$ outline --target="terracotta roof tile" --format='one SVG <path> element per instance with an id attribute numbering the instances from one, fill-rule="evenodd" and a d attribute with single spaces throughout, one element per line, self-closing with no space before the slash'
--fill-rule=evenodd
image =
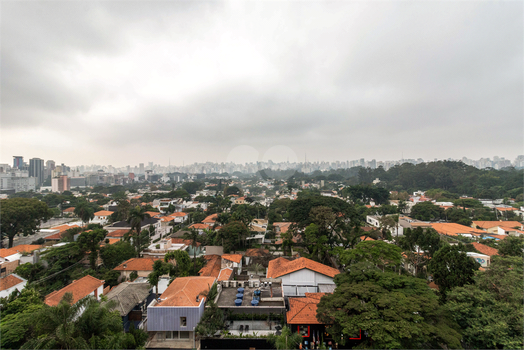
<path id="1" fill-rule="evenodd" d="M 500 226 L 503 227 L 511 227 L 509 228 L 518 227 L 522 227 L 522 223 L 521 223 L 517 221 L 472 221 L 472 226 L 476 228 L 477 226 L 482 228 L 483 229 L 487 229 Z"/>
<path id="2" fill-rule="evenodd" d="M 190 307 L 197 307 L 205 298 L 201 295 L 212 287 L 216 280 L 216 277 L 192 276 L 190 277 L 180 277 L 175 279 L 164 292 L 161 297 L 161 301 L 154 306 L 163 306 Z M 200 301 L 196 301 L 198 295 Z"/>
<path id="3" fill-rule="evenodd" d="M 120 271 L 153 271 L 153 267 L 154 261 L 158 260 L 159 259 L 145 258 L 131 258 L 114 268 L 113 270 Z"/>
<path id="4" fill-rule="evenodd" d="M 330 277 L 334 277 L 340 272 L 336 269 L 309 259 L 301 257 L 301 258 L 294 260 L 290 261 L 284 258 L 278 258 L 270 261 L 268 267 L 267 278 L 277 278 L 279 277 L 305 268 Z"/>
<path id="5" fill-rule="evenodd" d="M 211 276 L 217 278 L 219 276 L 221 268 L 221 256 L 219 255 L 207 255 L 203 257 L 207 260 L 207 261 L 206 265 L 199 271 L 200 276 Z"/>
<path id="6" fill-rule="evenodd" d="M 210 227 L 211 226 L 207 224 L 197 223 L 196 224 L 191 224 L 193 225 L 189 226 L 189 228 L 200 229 L 209 229 Z"/>
<path id="7" fill-rule="evenodd" d="M 268 249 L 258 248 L 249 248 L 251 249 L 247 249 L 245 255 L 247 257 L 262 257 L 266 256 L 270 254 Z"/>
<path id="8" fill-rule="evenodd" d="M 218 277 L 218 281 L 230 280 L 231 276 L 233 272 L 234 271 L 230 268 L 225 268 L 221 270 Z"/>
<path id="9" fill-rule="evenodd" d="M 110 231 L 108 232 L 107 237 L 113 237 L 118 238 L 122 237 L 131 230 L 124 229 L 120 229 L 122 230 L 118 230 Z"/>
<path id="10" fill-rule="evenodd" d="M 499 255 L 497 249 L 493 248 L 483 244 L 475 242 L 472 243 L 472 244 L 477 251 L 482 254 L 484 254 L 490 256 Z"/>
<path id="11" fill-rule="evenodd" d="M 160 217 L 160 220 L 163 222 L 167 222 L 175 220 L 175 218 L 171 216 L 167 216 L 163 217 Z"/>
<path id="12" fill-rule="evenodd" d="M 161 214 L 160 212 L 156 212 L 148 211 L 144 213 L 151 215 L 149 216 L 152 218 L 162 215 Z"/>
<path id="13" fill-rule="evenodd" d="M 3 291 L 24 282 L 26 280 L 14 274 L 11 274 L 5 277 L 1 278 L 0 279 L 0 291 Z"/>
<path id="14" fill-rule="evenodd" d="M 223 254 L 221 258 L 230 261 L 232 261 L 236 263 L 240 263 L 242 259 L 242 255 L 240 254 Z"/>
<path id="15" fill-rule="evenodd" d="M 64 209 L 63 212 L 66 213 L 73 213 L 75 209 L 75 207 L 69 207 L 71 208 Z"/>
<path id="16" fill-rule="evenodd" d="M 63 237 L 65 232 L 70 229 L 74 228 L 78 228 L 81 226 L 75 225 L 70 225 L 72 226 L 67 225 L 63 225 L 51 228 L 51 229 L 55 230 L 57 229 L 60 231 L 59 232 L 46 237 L 44 238 L 47 240 L 59 240 Z"/>
<path id="17" fill-rule="evenodd" d="M 451 236 L 456 236 L 460 234 L 470 234 L 475 236 L 479 236 L 486 233 L 484 231 L 466 226 L 455 223 L 432 223 L 431 225 L 433 229 L 435 229 L 439 234 Z"/>
<path id="18" fill-rule="evenodd" d="M 171 238 L 171 242 L 174 244 L 184 244 L 188 246 L 192 246 L 192 240 L 180 238 Z M 196 242 L 196 246 L 198 247 L 202 245 L 201 244 L 200 242 Z"/>
<path id="19" fill-rule="evenodd" d="M 19 253 L 16 249 L 12 248 L 4 248 L 0 249 L 0 257 L 5 258 L 9 256 L 14 255 L 18 253 Z"/>
<path id="20" fill-rule="evenodd" d="M 113 214 L 113 212 L 111 211 L 101 210 L 103 211 L 99 211 L 95 213 L 94 212 L 94 216 L 109 216 Z"/>
<path id="21" fill-rule="evenodd" d="M 171 214 L 168 216 L 177 217 L 183 217 L 188 216 L 188 213 L 182 212 L 176 212 Z"/>
<path id="22" fill-rule="evenodd" d="M 325 293 L 306 293 L 304 297 L 289 297 L 289 310 L 286 314 L 287 323 L 290 324 L 323 324 L 318 321 L 316 316 L 318 303 L 320 302 L 321 297 L 325 295 Z"/>
<path id="23" fill-rule="evenodd" d="M 55 306 L 59 304 L 63 297 L 67 293 L 73 293 L 73 304 L 77 302 L 87 296 L 99 287 L 103 285 L 105 282 L 89 275 L 86 276 L 73 282 L 67 286 L 57 291 L 55 291 L 47 295 L 45 299 L 45 304 L 51 306 Z"/>
<path id="24" fill-rule="evenodd" d="M 215 223 L 217 218 L 218 218 L 218 214 L 215 213 L 215 214 L 210 215 L 205 218 L 202 222 L 203 223 L 209 224 L 213 224 Z"/>
<path id="25" fill-rule="evenodd" d="M 29 245 L 25 244 L 23 245 L 19 245 L 15 246 L 12 248 L 20 253 L 29 253 L 35 250 L 39 249 L 43 247 L 42 245 Z"/>

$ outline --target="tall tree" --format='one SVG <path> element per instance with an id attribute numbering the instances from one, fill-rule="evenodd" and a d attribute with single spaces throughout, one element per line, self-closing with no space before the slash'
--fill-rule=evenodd
<path id="1" fill-rule="evenodd" d="M 200 235 L 197 229 L 191 228 L 190 230 L 184 233 L 184 238 L 187 239 L 191 240 L 191 245 L 193 249 L 193 260 L 196 267 L 196 251 L 198 246 Z"/>
<path id="2" fill-rule="evenodd" d="M 103 229 L 97 229 L 90 231 L 81 233 L 78 239 L 78 243 L 83 250 L 89 253 L 89 258 L 91 269 L 95 270 L 97 266 L 96 265 L 96 261 L 99 255 L 100 247 L 100 242 L 106 237 L 107 231 Z"/>
<path id="3" fill-rule="evenodd" d="M 345 250 L 340 253 L 340 262 L 350 269 L 354 264 L 365 261 L 370 262 L 376 266 L 381 267 L 383 272 L 385 271 L 385 267 L 397 267 L 400 265 L 402 257 L 400 248 L 392 244 L 387 243 L 383 241 L 362 241 L 356 245 L 352 250 Z"/>
<path id="4" fill-rule="evenodd" d="M 504 239 L 498 244 L 499 254 L 505 256 L 509 256 L 522 257 L 524 253 L 524 237 L 520 236 L 509 236 Z"/>
<path id="5" fill-rule="evenodd" d="M 443 245 L 440 239 L 440 235 L 433 229 L 429 228 L 425 229 L 418 227 L 419 228 L 412 229 L 408 228 L 404 230 L 404 235 L 399 240 L 399 245 L 404 252 L 407 259 L 415 269 L 415 275 L 418 276 L 433 256 Z"/>
<path id="6" fill-rule="evenodd" d="M 446 295 L 448 291 L 455 287 L 460 287 L 466 284 L 474 283 L 473 277 L 476 270 L 478 270 L 480 266 L 474 259 L 467 256 L 465 247 L 461 244 L 453 246 L 449 245 L 444 246 L 435 253 L 429 264 L 429 271 L 433 276 L 434 281 L 438 285 L 440 294 L 443 301 L 446 299 Z"/>
<path id="7" fill-rule="evenodd" d="M 169 273 L 169 270 L 168 263 L 161 260 L 156 260 L 153 265 L 153 270 L 148 276 L 148 281 L 150 285 L 155 286 L 155 298 L 158 298 L 158 285 L 160 277 Z"/>
<path id="8" fill-rule="evenodd" d="M 76 215 L 81 219 L 84 225 L 94 218 L 94 210 L 86 201 L 82 201 L 75 206 L 74 213 Z"/>
<path id="9" fill-rule="evenodd" d="M 22 234 L 25 236 L 35 234 L 42 222 L 44 222 L 53 217 L 53 212 L 45 203 L 33 198 L 13 198 L 0 201 L 0 225 L 1 233 L 0 246 L 1 248 L 3 238 L 8 237 L 8 246 L 10 249 L 13 245 L 14 237 L 18 234 Z"/>
<path id="10" fill-rule="evenodd" d="M 423 280 L 408 276 L 398 275 L 392 272 L 382 272 L 366 262 L 351 265 L 349 273 L 338 274 L 335 278 L 336 288 L 333 294 L 328 294 L 322 297 L 317 309 L 317 319 L 328 326 L 327 330 L 340 344 L 346 344 L 348 338 L 358 336 L 361 332 L 363 339 L 358 348 L 439 348 L 443 347 L 452 348 L 461 348 L 460 335 L 453 327 L 452 323 L 438 303 L 438 298 Z"/>
<path id="11" fill-rule="evenodd" d="M 302 337 L 300 334 L 292 332 L 290 328 L 286 326 L 284 326 L 281 331 L 280 335 L 271 334 L 268 339 L 270 343 L 271 343 L 275 346 L 277 350 L 292 349 L 296 349 L 302 341 Z"/>
<path id="12" fill-rule="evenodd" d="M 131 235 L 132 240 L 136 250 L 137 257 L 140 257 L 140 253 L 144 248 L 144 241 L 148 241 L 145 236 L 145 235 L 142 231 L 143 222 L 146 218 L 150 218 L 150 216 L 145 209 L 139 206 L 137 206 L 131 210 L 128 217 L 127 222 L 130 223 L 133 232 Z M 148 236 L 150 234 L 146 233 Z"/>

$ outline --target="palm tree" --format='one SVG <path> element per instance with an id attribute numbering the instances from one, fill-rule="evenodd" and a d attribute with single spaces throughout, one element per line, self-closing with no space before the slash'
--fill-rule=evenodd
<path id="1" fill-rule="evenodd" d="M 275 346 L 277 350 L 290 349 L 295 349 L 302 341 L 302 336 L 297 333 L 291 332 L 291 329 L 286 326 L 282 327 L 281 335 L 277 335 L 279 336 L 273 334 L 269 335 L 268 340 Z"/>
<path id="2" fill-rule="evenodd" d="M 74 214 L 76 215 L 82 220 L 83 224 L 87 223 L 94 218 L 94 210 L 86 201 L 80 203 L 76 206 L 74 210 Z"/>
<path id="3" fill-rule="evenodd" d="M 131 210 L 128 217 L 127 222 L 130 223 L 131 227 L 135 232 L 132 236 L 135 247 L 137 251 L 137 257 L 141 256 L 140 255 L 140 248 L 142 244 L 141 239 L 142 241 L 141 233 L 142 223 L 146 218 L 150 218 L 150 215 L 146 213 L 145 209 L 139 206 L 137 206 Z"/>
<path id="4" fill-rule="evenodd" d="M 196 269 L 196 250 L 200 235 L 197 229 L 191 228 L 189 231 L 184 233 L 184 238 L 187 239 L 191 240 L 191 245 L 193 249 L 193 255 L 194 269 Z"/>

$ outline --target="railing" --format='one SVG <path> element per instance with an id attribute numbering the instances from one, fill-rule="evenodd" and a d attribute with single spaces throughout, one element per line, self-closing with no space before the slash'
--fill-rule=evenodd
<path id="1" fill-rule="evenodd" d="M 138 329 L 145 330 L 143 331 L 147 332 L 147 317 L 141 321 L 138 325 Z"/>

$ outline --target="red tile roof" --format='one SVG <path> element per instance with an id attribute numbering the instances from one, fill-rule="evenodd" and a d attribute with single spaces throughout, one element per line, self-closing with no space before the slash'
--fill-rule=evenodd
<path id="1" fill-rule="evenodd" d="M 75 225 L 70 225 L 72 226 L 67 225 L 63 225 L 51 228 L 51 229 L 55 230 L 57 229 L 60 231 L 59 232 L 46 237 L 44 238 L 47 240 L 60 240 L 63 236 L 65 232 L 66 231 L 73 228 L 78 228 L 81 226 Z"/>
<path id="2" fill-rule="evenodd" d="M 207 224 L 197 223 L 196 224 L 191 224 L 193 225 L 189 226 L 189 228 L 200 229 L 209 229 L 210 227 L 211 226 Z"/>
<path id="3" fill-rule="evenodd" d="M 149 216 L 152 218 L 162 215 L 161 214 L 160 212 L 156 212 L 148 211 L 144 213 L 151 215 Z"/>
<path id="4" fill-rule="evenodd" d="M 280 228 L 280 233 L 286 233 L 288 230 L 291 224 L 294 224 L 291 222 L 275 222 L 274 221 L 273 226 L 276 226 Z"/>
<path id="5" fill-rule="evenodd" d="M 175 220 L 175 218 L 171 216 L 167 216 L 163 217 L 160 217 L 160 220 L 163 222 L 167 222 Z"/>
<path id="6" fill-rule="evenodd" d="M 68 208 L 63 210 L 64 213 L 73 213 L 75 209 L 75 207 L 70 207 Z"/>
<path id="7" fill-rule="evenodd" d="M 231 276 L 233 272 L 234 271 L 230 268 L 225 268 L 221 270 L 218 277 L 218 281 L 230 280 Z"/>
<path id="8" fill-rule="evenodd" d="M 222 259 L 223 259 L 237 263 L 240 263 L 242 259 L 242 255 L 240 254 L 224 254 L 222 255 Z"/>
<path id="9" fill-rule="evenodd" d="M 210 215 L 205 218 L 202 222 L 203 223 L 210 224 L 214 224 L 217 218 L 218 218 L 218 214 L 215 213 L 215 214 Z"/>
<path id="10" fill-rule="evenodd" d="M 188 246 L 192 246 L 192 240 L 180 238 L 171 238 L 171 242 L 174 244 L 184 244 Z M 200 242 L 196 242 L 196 246 L 198 247 L 202 245 L 201 244 Z"/>
<path id="11" fill-rule="evenodd" d="M 108 232 L 107 237 L 122 237 L 131 230 L 124 229 L 120 229 L 122 230 L 118 230 L 110 231 Z"/>
<path id="12" fill-rule="evenodd" d="M 12 249 L 16 250 L 20 253 L 30 253 L 35 250 L 39 249 L 43 247 L 42 245 L 29 245 L 26 244 L 22 245 L 18 245 L 13 247 Z"/>
<path id="13" fill-rule="evenodd" d="M 154 306 L 157 306 L 197 307 L 205 299 L 202 294 L 211 288 L 215 282 L 216 278 L 214 277 L 193 276 L 189 277 L 179 277 L 174 280 L 173 281 L 164 292 L 161 297 L 161 301 Z M 200 301 L 196 301 L 198 295 Z"/>
<path id="14" fill-rule="evenodd" d="M 304 269 L 308 269 L 316 272 L 330 277 L 334 277 L 340 272 L 336 269 L 328 266 L 303 257 L 295 260 L 290 261 L 284 258 L 278 258 L 270 261 L 268 267 L 267 278 L 277 278 L 284 275 L 297 271 Z"/>
<path id="15" fill-rule="evenodd" d="M 111 211 L 101 210 L 103 211 L 99 211 L 95 213 L 94 212 L 94 216 L 109 216 L 113 214 L 113 212 Z"/>
<path id="16" fill-rule="evenodd" d="M 470 234 L 474 236 L 479 236 L 486 233 L 484 231 L 455 223 L 432 223 L 431 225 L 433 229 L 435 229 L 439 234 L 451 236 L 456 236 L 460 234 Z"/>
<path id="17" fill-rule="evenodd" d="M 177 217 L 183 217 L 188 216 L 188 213 L 182 212 L 176 212 L 171 214 L 168 216 Z"/>
<path id="18" fill-rule="evenodd" d="M 497 249 L 493 248 L 483 244 L 475 242 L 472 243 L 472 244 L 477 251 L 482 254 L 484 254 L 490 256 L 499 255 Z"/>
<path id="19" fill-rule="evenodd" d="M 7 276 L 6 277 L 0 278 L 0 291 L 3 291 L 15 286 L 25 281 L 25 280 L 20 278 L 16 275 L 15 274 L 11 274 Z"/>
<path id="20" fill-rule="evenodd" d="M 516 227 L 522 227 L 522 223 L 521 223 L 517 221 L 472 221 L 472 226 L 476 228 L 477 226 L 483 229 L 487 229 L 495 227 L 507 227 L 511 228 Z"/>
<path id="21" fill-rule="evenodd" d="M 131 258 L 114 268 L 113 270 L 120 271 L 153 271 L 153 267 L 154 261 L 158 260 L 159 259 L 145 258 Z"/>
<path id="22" fill-rule="evenodd" d="M 311 324 L 323 324 L 318 321 L 316 316 L 317 312 L 317 307 L 320 300 L 326 293 L 305 293 L 305 297 L 289 297 L 289 310 L 286 314 L 287 324 L 300 324 L 304 325 Z"/>
<path id="23" fill-rule="evenodd" d="M 77 302 L 87 296 L 99 287 L 103 285 L 105 282 L 89 275 L 86 276 L 73 282 L 67 286 L 57 291 L 55 291 L 47 295 L 45 299 L 45 304 L 51 306 L 55 306 L 59 304 L 63 297 L 67 293 L 73 293 L 73 304 Z"/>
<path id="24" fill-rule="evenodd" d="M 245 256 L 250 257 L 262 257 L 266 256 L 270 254 L 268 249 L 258 248 L 251 248 L 246 250 Z"/>
<path id="25" fill-rule="evenodd" d="M 5 258 L 9 256 L 14 255 L 18 253 L 19 253 L 16 249 L 12 248 L 4 248 L 0 249 L 0 257 Z"/>
<path id="26" fill-rule="evenodd" d="M 207 261 L 206 265 L 199 271 L 200 276 L 212 276 L 216 278 L 218 278 L 221 268 L 221 256 L 219 255 L 207 255 L 203 257 L 207 260 Z"/>

